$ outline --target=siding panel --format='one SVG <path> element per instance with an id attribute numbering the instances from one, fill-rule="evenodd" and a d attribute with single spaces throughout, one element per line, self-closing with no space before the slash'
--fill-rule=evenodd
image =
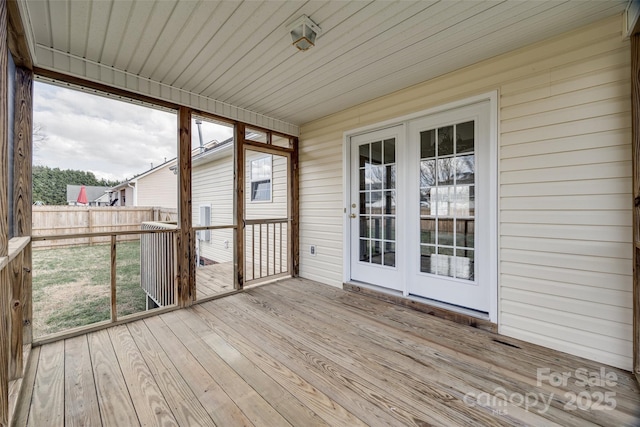
<path id="1" fill-rule="evenodd" d="M 504 334 L 627 369 L 631 367 L 631 313 L 628 296 L 631 291 L 631 213 L 629 45 L 622 37 L 619 15 L 550 40 L 491 59 L 301 126 L 300 144 L 301 276 L 339 287 L 342 283 L 343 253 L 342 225 L 344 220 L 342 177 L 342 146 L 344 132 L 493 90 L 499 91 L 499 227 L 498 247 L 499 331 Z M 310 244 L 317 245 L 318 256 L 310 256 L 307 251 Z"/>

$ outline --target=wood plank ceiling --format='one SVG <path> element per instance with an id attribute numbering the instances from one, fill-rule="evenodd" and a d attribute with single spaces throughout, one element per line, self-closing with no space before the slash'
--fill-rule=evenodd
<path id="1" fill-rule="evenodd" d="M 624 11 L 628 0 L 512 1 L 303 1 L 79 0 L 18 0 L 36 66 L 66 73 L 208 110 L 229 117 L 241 119 L 258 124 L 293 131 L 301 124 L 446 73 Z M 306 52 L 298 52 L 291 44 L 288 25 L 303 14 L 310 16 L 323 30 L 314 48 Z"/>

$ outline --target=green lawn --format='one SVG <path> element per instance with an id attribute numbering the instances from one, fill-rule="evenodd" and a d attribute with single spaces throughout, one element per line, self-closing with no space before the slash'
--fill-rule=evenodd
<path id="1" fill-rule="evenodd" d="M 41 336 L 76 327 L 110 319 L 110 244 L 53 249 L 35 249 L 33 255 L 33 327 L 35 336 Z M 118 243 L 116 253 L 117 277 L 117 311 L 119 317 L 145 310 L 145 295 L 140 286 L 140 241 Z"/>

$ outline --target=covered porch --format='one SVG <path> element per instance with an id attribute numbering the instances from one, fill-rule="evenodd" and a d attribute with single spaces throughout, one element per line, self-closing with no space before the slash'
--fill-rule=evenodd
<path id="1" fill-rule="evenodd" d="M 16 425 L 50 426 L 61 425 L 253 425 L 257 426 L 340 425 L 491 425 L 632 426 L 640 424 L 640 391 L 632 374 L 590 361 L 467 326 L 463 326 L 368 296 L 336 289 L 306 279 L 286 279 L 237 294 L 168 313 L 35 347 L 14 419 Z M 587 399 L 603 396 L 597 411 Z M 580 381 L 592 381 L 586 387 Z"/>
<path id="2" fill-rule="evenodd" d="M 0 108 L 0 176 L 0 234 L 0 425 L 266 425 L 474 425 L 640 425 L 640 130 L 640 7 L 636 1 L 455 2 L 267 1 L 106 1 L 0 0 L 0 102 L 12 109 Z M 32 243 L 75 236 L 34 235 L 32 225 L 33 86 L 39 81 L 172 112 L 175 120 L 177 222 L 172 228 L 92 232 L 81 236 L 106 242 L 110 319 L 48 337 L 33 337 Z M 126 235 L 158 238 L 149 265 L 162 267 L 140 275 L 170 294 L 170 302 L 148 311 L 119 316 L 117 302 L 118 242 Z M 226 204 L 198 189 L 192 171 L 205 164 L 206 148 L 194 156 L 193 137 L 200 118 L 232 128 L 228 150 Z M 289 27 L 298 16 L 308 24 L 310 15 L 323 29 L 310 53 L 292 50 Z M 201 181 L 217 184 L 210 169 Z M 225 222 L 209 221 L 223 209 Z"/>

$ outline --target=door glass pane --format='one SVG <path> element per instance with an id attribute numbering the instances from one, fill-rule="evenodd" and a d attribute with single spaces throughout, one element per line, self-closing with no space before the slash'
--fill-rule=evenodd
<path id="1" fill-rule="evenodd" d="M 475 217 L 475 121 L 470 121 L 420 132 L 421 145 L 420 178 L 420 272 L 474 281 Z"/>
<path id="2" fill-rule="evenodd" d="M 442 247 L 438 246 L 437 251 L 437 259 L 438 267 L 437 265 L 438 274 L 443 276 L 454 277 L 455 270 L 455 266 L 454 249 L 450 248 Z"/>
<path id="3" fill-rule="evenodd" d="M 369 262 L 370 258 L 370 252 L 369 248 L 370 240 L 362 239 L 360 239 L 360 256 L 359 260 L 365 262 Z"/>
<path id="4" fill-rule="evenodd" d="M 474 250 L 466 250 L 456 249 L 456 277 L 469 280 L 474 280 Z"/>
<path id="5" fill-rule="evenodd" d="M 384 239 L 388 241 L 395 241 L 395 218 L 393 217 L 385 217 L 384 232 Z"/>
<path id="6" fill-rule="evenodd" d="M 395 163 L 395 139 L 389 139 L 384 141 L 384 163 L 386 164 L 390 164 Z"/>
<path id="7" fill-rule="evenodd" d="M 383 157 L 382 156 L 382 141 L 378 141 L 371 144 L 371 164 L 376 165 L 382 164 Z"/>
<path id="8" fill-rule="evenodd" d="M 421 161 L 420 174 L 420 184 L 421 188 L 428 188 L 436 184 L 436 161 L 434 160 Z"/>
<path id="9" fill-rule="evenodd" d="M 395 197 L 396 181 L 396 142 L 394 138 L 360 145 L 359 150 L 359 198 L 360 206 L 358 210 L 360 215 L 359 226 L 360 252 L 360 262 L 395 267 L 396 261 L 395 245 L 396 227 L 396 201 Z"/>
<path id="10" fill-rule="evenodd" d="M 370 145 L 368 144 L 364 144 L 359 147 L 359 166 L 362 168 L 370 164 L 371 164 L 370 159 L 369 153 L 370 151 Z"/>
<path id="11" fill-rule="evenodd" d="M 438 218 L 437 237 L 437 241 L 438 245 L 453 246 L 454 240 L 454 232 L 453 227 L 454 219 Z"/>
<path id="12" fill-rule="evenodd" d="M 385 169 L 384 188 L 387 189 L 395 189 L 396 187 L 396 168 L 395 164 L 390 166 L 386 166 Z"/>
<path id="13" fill-rule="evenodd" d="M 371 217 L 371 237 L 375 239 L 381 239 L 382 237 L 382 217 L 378 216 L 375 216 Z"/>
<path id="14" fill-rule="evenodd" d="M 475 159 L 474 155 L 467 155 L 463 156 L 456 157 L 455 168 L 454 172 L 457 185 L 458 184 L 473 184 L 475 179 Z"/>
<path id="15" fill-rule="evenodd" d="M 421 158 L 431 158 L 436 156 L 435 137 L 435 130 L 429 130 L 420 133 L 421 147 Z"/>
<path id="16" fill-rule="evenodd" d="M 474 121 L 458 124 L 456 126 L 456 152 L 459 153 L 474 152 Z"/>
<path id="17" fill-rule="evenodd" d="M 378 240 L 374 240 L 372 241 L 371 242 L 371 263 L 374 264 L 382 264 L 382 242 Z"/>
<path id="18" fill-rule="evenodd" d="M 456 221 L 456 246 L 464 248 L 473 248 L 475 245 L 474 235 L 475 221 L 472 219 L 457 218 Z"/>
<path id="19" fill-rule="evenodd" d="M 385 214 L 391 215 L 395 215 L 395 191 L 388 191 L 384 192 L 384 194 L 385 199 L 384 204 L 384 210 Z"/>
<path id="20" fill-rule="evenodd" d="M 361 216 L 360 219 L 360 237 L 363 238 L 369 238 L 370 236 L 370 222 L 369 218 L 365 216 Z"/>
<path id="21" fill-rule="evenodd" d="M 446 185 L 451 185 L 454 183 L 455 169 L 455 159 L 450 157 L 448 158 L 438 159 L 437 166 L 437 174 L 438 182 L 437 182 L 439 186 Z"/>
<path id="22" fill-rule="evenodd" d="M 436 219 L 426 219 L 422 218 L 421 221 L 421 243 L 428 244 L 436 244 Z"/>
<path id="23" fill-rule="evenodd" d="M 438 157 L 450 155 L 454 153 L 453 134 L 453 126 L 447 126 L 438 129 L 438 151 L 437 153 Z"/>
<path id="24" fill-rule="evenodd" d="M 429 246 L 421 245 L 420 249 L 421 253 L 421 258 L 420 266 L 421 272 L 435 274 L 437 273 L 436 265 L 435 260 L 435 246 Z"/>
<path id="25" fill-rule="evenodd" d="M 384 255 L 384 265 L 388 266 L 395 267 L 395 243 L 389 242 L 385 242 Z"/>

